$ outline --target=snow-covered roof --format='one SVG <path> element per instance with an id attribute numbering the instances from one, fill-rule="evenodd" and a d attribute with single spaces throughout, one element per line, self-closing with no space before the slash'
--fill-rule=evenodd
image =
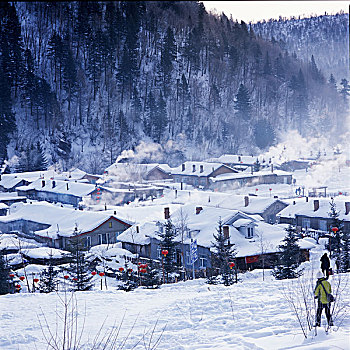
<path id="1" fill-rule="evenodd" d="M 246 226 L 252 224 L 253 221 L 248 219 L 242 219 L 244 218 L 240 219 L 239 219 L 235 221 L 232 225 L 236 228 L 243 227 L 241 226 Z"/>
<path id="2" fill-rule="evenodd" d="M 229 154 L 224 154 L 217 158 L 215 158 L 216 161 L 221 163 L 230 164 L 245 164 L 252 165 L 256 162 L 257 158 L 257 156 L 248 156 Z"/>
<path id="3" fill-rule="evenodd" d="M 73 195 L 73 196 L 82 197 L 91 194 L 96 188 L 96 186 L 92 184 L 88 184 L 72 181 L 53 180 L 45 179 L 47 180 L 39 179 L 32 183 L 27 186 L 21 186 L 17 187 L 17 190 L 26 191 L 32 190 L 34 189 L 38 191 L 42 191 L 55 193 Z M 43 181 L 45 182 L 43 187 Z"/>
<path id="4" fill-rule="evenodd" d="M 0 203 L 0 209 L 7 209 L 10 207 L 4 203 Z"/>
<path id="5" fill-rule="evenodd" d="M 263 170 L 256 172 L 251 173 L 251 171 L 249 170 L 243 172 L 235 173 L 229 173 L 221 174 L 212 179 L 213 182 L 217 182 L 230 180 L 234 180 L 246 178 L 251 178 L 255 177 L 272 175 L 279 176 L 290 176 L 293 174 L 292 173 L 277 169 L 276 169 L 272 172 L 268 169 L 264 170 Z"/>
<path id="6" fill-rule="evenodd" d="M 5 201 L 18 200 L 22 200 L 28 198 L 24 196 L 18 196 L 18 193 L 16 192 L 5 192 L 1 193 L 0 191 L 0 201 Z"/>
<path id="7" fill-rule="evenodd" d="M 294 198 L 295 205 L 291 204 L 287 207 L 277 214 L 277 216 L 295 218 L 296 215 L 303 215 L 309 217 L 314 217 L 329 218 L 330 204 L 331 200 L 328 198 L 316 198 L 318 199 L 309 198 L 307 203 L 305 198 L 298 199 Z M 345 216 L 345 203 L 349 201 L 350 203 L 350 200 L 343 200 L 335 199 L 334 202 L 336 206 L 336 211 L 339 212 L 339 219 L 342 220 L 350 221 L 350 213 Z M 319 200 L 319 208 L 314 212 L 314 200 Z"/>
<path id="8" fill-rule="evenodd" d="M 5 249 L 25 249 L 36 248 L 41 246 L 41 244 L 33 240 L 31 240 L 19 237 L 17 235 L 13 234 L 0 234 L 0 250 Z"/>
<path id="9" fill-rule="evenodd" d="M 64 257 L 68 254 L 70 254 L 66 251 L 64 251 L 59 249 L 47 247 L 38 247 L 40 248 L 35 248 L 26 250 L 25 252 L 25 256 L 35 259 L 50 259 L 51 256 L 54 259 L 59 259 Z"/>
<path id="10" fill-rule="evenodd" d="M 170 173 L 171 169 L 168 164 L 152 163 L 147 164 L 131 163 L 122 163 L 118 162 L 111 165 L 104 170 L 108 172 L 108 175 L 112 175 L 131 174 L 136 173 L 134 174 L 139 174 L 143 175 L 147 173 L 153 169 L 157 167 L 165 171 Z"/>
<path id="11" fill-rule="evenodd" d="M 205 176 L 209 176 L 215 171 L 221 167 L 224 167 L 231 170 L 233 174 L 237 171 L 222 164 L 222 163 L 209 162 L 189 161 L 184 162 L 184 163 L 177 167 L 172 169 L 171 173 L 174 175 L 184 175 Z M 183 167 L 184 165 L 184 169 L 183 171 Z"/>
<path id="12" fill-rule="evenodd" d="M 11 206 L 11 214 L 6 216 L 0 216 L 0 222 L 10 222 L 22 219 L 49 225 L 51 226 L 45 230 L 36 231 L 36 234 L 40 236 L 56 239 L 58 235 L 69 237 L 73 235 L 76 227 L 79 233 L 85 233 L 95 229 L 111 217 L 130 225 L 133 223 L 128 220 L 112 214 L 106 211 L 97 212 L 77 210 L 69 208 L 65 208 L 45 202 L 31 203 L 33 204 L 26 203 L 16 203 Z"/>

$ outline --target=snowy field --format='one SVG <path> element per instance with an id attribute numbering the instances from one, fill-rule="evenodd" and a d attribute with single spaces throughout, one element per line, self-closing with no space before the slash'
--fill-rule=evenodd
<path id="1" fill-rule="evenodd" d="M 284 296 L 286 291 L 291 291 L 295 301 L 302 296 L 297 286 L 298 280 L 278 281 L 271 276 L 269 271 L 265 271 L 265 280 L 262 279 L 262 271 L 256 270 L 240 275 L 240 283 L 227 287 L 220 285 L 207 285 L 203 279 L 162 286 L 159 290 L 148 290 L 139 288 L 131 292 L 126 292 L 117 290 L 112 279 L 108 279 L 108 289 L 101 292 L 98 277 L 93 291 L 75 293 L 77 317 L 73 319 L 73 334 L 81 335 L 80 347 L 70 349 L 92 349 L 94 340 L 99 333 L 99 339 L 120 329 L 115 347 L 111 347 L 112 339 L 108 341 L 105 349 L 164 349 L 169 350 L 234 349 L 312 349 L 317 350 L 350 349 L 350 317 L 347 306 L 350 302 L 349 289 L 342 291 L 336 308 L 341 308 L 340 313 L 334 320 L 336 326 L 325 332 L 326 321 L 323 313 L 322 318 L 322 327 L 307 332 L 305 338 L 296 318 Z M 0 300 L 0 349 L 9 350 L 48 349 L 44 338 L 49 336 L 49 327 L 57 340 L 62 339 L 63 310 L 62 301 L 65 296 L 64 292 L 57 294 L 34 294 L 26 293 L 2 296 Z M 311 272 L 315 273 L 319 266 L 319 258 L 323 251 L 320 245 L 311 253 L 311 261 L 304 264 L 305 269 L 304 280 L 309 282 L 311 292 L 314 285 L 314 279 L 309 278 Z M 334 286 L 340 276 L 344 287 L 350 274 L 332 276 L 330 282 Z M 311 307 L 313 307 L 313 297 L 310 293 Z M 68 321 L 73 315 L 68 311 Z M 70 302 L 69 307 L 75 304 Z"/>

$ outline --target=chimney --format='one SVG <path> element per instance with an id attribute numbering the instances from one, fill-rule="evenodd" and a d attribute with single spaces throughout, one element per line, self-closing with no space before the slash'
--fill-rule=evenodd
<path id="1" fill-rule="evenodd" d="M 196 207 L 196 215 L 197 215 L 204 209 L 202 207 Z"/>
<path id="2" fill-rule="evenodd" d="M 244 205 L 246 208 L 249 204 L 249 198 L 250 197 L 246 196 L 244 198 Z"/>
<path id="3" fill-rule="evenodd" d="M 136 233 L 139 233 L 139 226 L 136 226 Z"/>
<path id="4" fill-rule="evenodd" d="M 345 202 L 345 215 L 348 215 L 350 211 L 350 202 Z"/>
<path id="5" fill-rule="evenodd" d="M 296 201 L 293 201 L 293 205 L 297 204 L 296 203 Z"/>
<path id="6" fill-rule="evenodd" d="M 319 200 L 314 200 L 314 211 L 317 211 L 319 208 Z"/>
<path id="7" fill-rule="evenodd" d="M 192 171 L 195 172 L 196 170 L 196 166 L 194 164 L 192 165 L 193 169 Z"/>
<path id="8" fill-rule="evenodd" d="M 223 226 L 223 234 L 225 239 L 228 239 L 229 237 L 229 226 Z"/>
<path id="9" fill-rule="evenodd" d="M 240 163 L 241 159 L 241 156 L 238 156 L 238 160 Z"/>
<path id="10" fill-rule="evenodd" d="M 165 207 L 167 208 L 164 208 L 164 217 L 166 220 L 170 218 L 170 214 L 169 207 Z"/>
<path id="11" fill-rule="evenodd" d="M 306 202 L 308 202 L 308 197 L 306 197 Z"/>
<path id="12" fill-rule="evenodd" d="M 204 172 L 203 171 L 203 165 L 200 165 L 200 173 Z"/>
<path id="13" fill-rule="evenodd" d="M 2 174 L 0 174 L 0 182 L 2 178 Z"/>
<path id="14" fill-rule="evenodd" d="M 42 180 L 42 187 L 45 187 L 45 180 Z"/>
<path id="15" fill-rule="evenodd" d="M 68 181 L 66 185 L 67 191 L 69 190 L 69 186 Z"/>
<path id="16" fill-rule="evenodd" d="M 274 170 L 273 168 L 273 164 L 271 164 L 271 170 L 272 174 Z"/>
<path id="17" fill-rule="evenodd" d="M 53 179 L 52 184 L 52 188 L 55 188 L 56 184 L 56 183 Z"/>
<path id="18" fill-rule="evenodd" d="M 182 171 L 185 171 L 185 164 L 182 164 Z"/>
<path id="19" fill-rule="evenodd" d="M 114 211 L 114 215 L 116 215 L 116 211 Z"/>

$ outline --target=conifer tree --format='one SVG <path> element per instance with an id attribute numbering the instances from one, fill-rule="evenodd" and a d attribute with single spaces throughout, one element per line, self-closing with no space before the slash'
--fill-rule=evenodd
<path id="1" fill-rule="evenodd" d="M 163 257 L 163 268 L 164 268 L 166 283 L 169 279 L 169 274 L 177 271 L 178 267 L 176 261 L 176 251 L 177 243 L 175 239 L 177 235 L 176 230 L 170 218 L 169 218 L 163 226 L 163 232 L 159 232 L 158 235 L 161 238 L 160 243 L 161 250 L 167 250 L 168 254 Z"/>
<path id="2" fill-rule="evenodd" d="M 74 236 L 70 238 L 70 242 L 68 247 L 68 251 L 70 251 L 70 255 L 71 261 L 68 268 L 66 270 L 70 277 L 70 281 L 73 291 L 86 291 L 91 289 L 93 285 L 91 280 L 94 276 L 90 275 L 89 262 L 85 259 L 86 249 L 84 244 L 85 240 L 78 233 L 75 229 Z"/>
<path id="3" fill-rule="evenodd" d="M 274 267 L 272 274 L 277 279 L 290 279 L 299 277 L 302 273 L 302 271 L 296 271 L 300 264 L 300 248 L 296 241 L 298 241 L 296 229 L 290 225 L 286 230 L 286 235 L 283 241 L 284 243 L 279 246 L 280 251 L 278 255 L 278 265 Z"/>
<path id="4" fill-rule="evenodd" d="M 344 231 L 341 238 L 341 251 L 339 259 L 339 268 L 340 272 L 350 272 L 350 236 L 349 232 Z"/>
<path id="5" fill-rule="evenodd" d="M 237 267 L 235 261 L 236 253 L 235 244 L 231 243 L 229 237 L 225 237 L 223 230 L 223 225 L 221 217 L 218 222 L 217 233 L 213 234 L 215 241 L 211 243 L 214 249 L 213 256 L 213 260 L 214 266 L 218 268 L 223 280 L 223 285 L 227 286 L 231 285 L 236 282 L 237 284 Z M 230 263 L 235 262 L 235 279 L 230 268 Z"/>
<path id="6" fill-rule="evenodd" d="M 247 89 L 243 84 L 240 84 L 239 90 L 238 91 L 236 95 L 236 99 L 234 103 L 234 109 L 235 107 L 237 117 L 243 120 L 249 120 L 251 117 L 251 102 L 248 90 Z"/>
<path id="7" fill-rule="evenodd" d="M 38 141 L 36 146 L 35 155 L 35 162 L 33 165 L 33 170 L 36 171 L 42 171 L 47 170 L 48 164 L 45 154 L 40 142 Z"/>
<path id="8" fill-rule="evenodd" d="M 159 288 L 161 282 L 160 281 L 160 271 L 158 267 L 156 265 L 153 260 L 149 260 L 151 261 L 147 264 L 146 271 L 147 272 L 143 274 L 143 285 L 147 287 L 145 288 L 151 289 L 155 289 Z"/>
<path id="9" fill-rule="evenodd" d="M 39 289 L 41 293 L 49 293 L 57 290 L 58 280 L 58 276 L 57 276 L 59 271 L 54 269 L 52 257 L 52 255 L 50 255 L 49 262 L 49 266 L 41 272 L 40 276 Z"/>
<path id="10" fill-rule="evenodd" d="M 333 198 L 332 198 L 330 203 L 330 210 L 328 214 L 331 219 L 329 231 L 331 238 L 329 238 L 330 241 L 329 246 L 330 254 L 333 259 L 335 259 L 335 264 L 336 262 L 337 269 L 339 269 L 339 265 L 340 261 L 339 261 L 341 253 L 341 239 L 343 232 L 343 224 L 341 220 L 339 218 L 339 213 L 337 210 L 336 205 Z M 337 231 L 332 229 L 337 228 Z"/>
<path id="11" fill-rule="evenodd" d="M 138 286 L 137 275 L 132 269 L 128 267 L 128 264 L 125 260 L 125 266 L 123 271 L 121 272 L 119 277 L 122 282 L 122 283 L 118 285 L 118 289 L 126 291 L 126 292 L 131 291 L 137 288 Z"/>
<path id="12" fill-rule="evenodd" d="M 9 269 L 6 263 L 3 255 L 1 251 L 0 252 L 0 295 L 8 294 L 10 291 L 10 286 Z"/>

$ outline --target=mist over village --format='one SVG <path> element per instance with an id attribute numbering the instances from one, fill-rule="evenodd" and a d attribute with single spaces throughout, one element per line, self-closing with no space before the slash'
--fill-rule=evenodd
<path id="1" fill-rule="evenodd" d="M 350 219 L 349 6 L 333 1 L 334 10 L 328 10 L 331 2 L 301 2 L 286 16 L 286 2 L 273 2 L 280 15 L 265 15 L 269 2 L 216 2 L 184 1 L 75 1 L 67 2 L 1 2 L 0 7 L 0 350 L 63 350 L 164 349 L 168 350 L 241 349 L 350 349 Z M 261 16 L 246 20 L 244 9 L 257 16 L 261 8 Z M 311 3 L 317 11 L 302 6 Z"/>

